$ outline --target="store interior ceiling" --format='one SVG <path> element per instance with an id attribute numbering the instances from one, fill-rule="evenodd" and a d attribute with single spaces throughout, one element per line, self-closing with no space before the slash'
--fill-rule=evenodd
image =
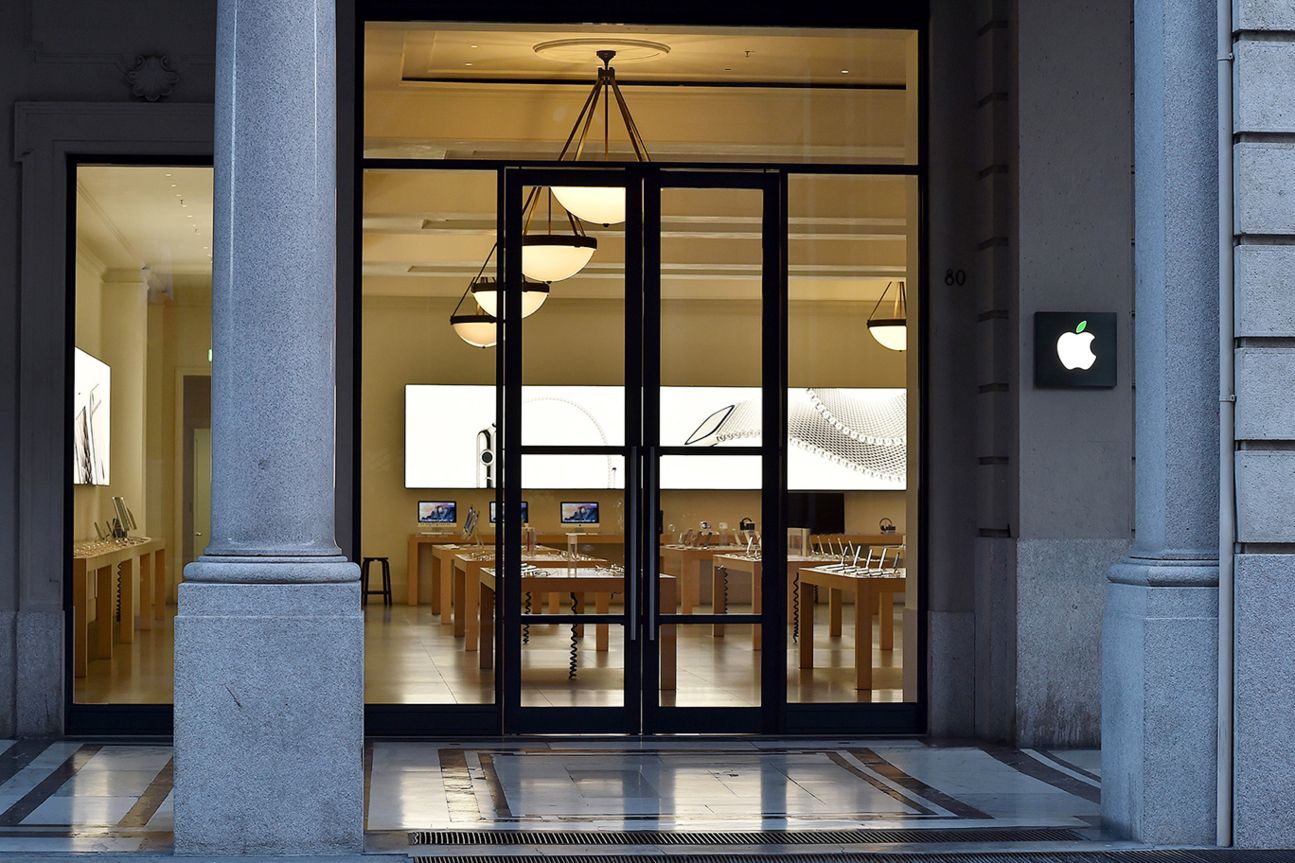
<path id="1" fill-rule="evenodd" d="M 554 158 L 595 78 L 597 44 L 619 49 L 615 65 L 627 102 L 655 160 L 715 160 L 720 152 L 771 161 L 904 161 L 912 143 L 907 123 L 915 35 L 901 31 L 688 31 L 681 28 L 464 26 L 371 23 L 365 36 L 366 153 L 371 156 L 416 155 L 425 158 Z M 487 259 L 496 237 L 496 174 L 483 165 L 483 171 L 368 171 L 364 178 L 363 294 L 457 299 Z M 916 238 L 916 182 L 909 176 L 794 175 L 789 186 L 789 269 L 792 301 L 875 302 L 890 281 L 906 278 Z M 79 173 L 79 235 L 109 269 L 147 268 L 159 279 L 211 277 L 212 171 L 206 167 L 137 167 L 129 170 L 83 166 Z M 668 189 L 662 200 L 663 295 L 668 299 L 757 300 L 759 293 L 761 223 L 757 198 L 750 192 Z M 600 247 L 586 270 L 559 285 L 565 299 L 615 297 L 624 291 L 624 226 L 585 225 Z M 784 109 L 803 115 L 804 124 L 753 125 L 755 115 Z M 609 157 L 629 160 L 628 142 L 612 115 Z M 865 143 L 849 154 L 827 141 L 861 138 Z M 547 219 L 547 202 L 542 195 L 536 225 Z M 555 226 L 566 224 L 559 205 L 553 204 Z M 601 152 L 601 129 L 591 138 Z M 457 110 L 438 110 L 448 98 Z"/>

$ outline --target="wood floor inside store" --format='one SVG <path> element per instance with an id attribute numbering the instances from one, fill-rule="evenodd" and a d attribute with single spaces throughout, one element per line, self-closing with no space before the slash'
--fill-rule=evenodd
<path id="1" fill-rule="evenodd" d="M 481 670 L 478 653 L 464 650 L 464 642 L 426 606 L 382 606 L 380 597 L 365 608 L 365 690 L 367 703 L 434 704 L 480 704 L 494 701 L 494 670 Z M 576 644 L 573 678 L 571 626 L 532 625 L 522 651 L 522 699 L 524 706 L 608 706 L 622 703 L 623 641 L 616 627 L 611 628 L 606 652 L 597 651 L 595 627 L 588 625 Z M 676 690 L 661 692 L 663 706 L 759 706 L 758 672 L 761 653 L 753 648 L 751 626 L 729 625 L 718 639 L 709 625 L 679 626 Z M 828 606 L 815 607 L 815 669 L 801 671 L 796 644 L 788 644 L 788 700 L 795 702 L 897 702 L 902 700 L 903 617 L 901 608 L 894 609 L 894 650 L 881 650 L 878 626 L 873 626 L 873 690 L 855 690 L 853 626 L 843 626 L 841 637 L 828 636 Z M 115 643 L 113 659 L 90 660 L 86 677 L 74 681 L 77 703 L 169 704 L 172 699 L 174 606 L 154 629 L 137 631 L 134 643 Z M 736 605 L 729 611 L 741 614 L 750 610 Z M 854 608 L 843 610 L 848 624 Z"/>

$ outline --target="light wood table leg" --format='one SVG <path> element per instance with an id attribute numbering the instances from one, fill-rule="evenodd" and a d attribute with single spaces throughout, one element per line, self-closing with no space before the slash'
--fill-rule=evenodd
<path id="1" fill-rule="evenodd" d="M 444 576 L 443 569 L 438 558 L 433 553 L 431 567 L 431 580 L 430 584 L 431 594 L 430 600 L 431 604 L 431 613 L 440 615 L 443 605 L 442 585 Z M 421 574 L 421 559 L 418 566 Z"/>
<path id="2" fill-rule="evenodd" d="M 463 585 L 464 601 L 464 609 L 463 620 L 464 624 L 465 648 L 469 650 L 476 650 L 478 633 L 481 578 L 480 572 L 482 565 L 475 561 L 468 564 Z"/>
<path id="3" fill-rule="evenodd" d="M 609 649 L 609 624 L 599 622 L 596 626 L 596 651 L 606 653 Z M 611 595 L 610 591 L 599 591 L 595 596 L 595 606 L 597 614 L 606 614 L 610 613 Z"/>
<path id="4" fill-rule="evenodd" d="M 135 585 L 136 581 L 135 564 L 136 558 L 128 558 L 119 563 L 119 570 L 121 601 L 121 608 L 120 619 L 117 624 L 117 638 L 124 643 L 133 643 L 135 639 L 134 633 L 135 615 Z"/>
<path id="5" fill-rule="evenodd" d="M 74 559 L 73 568 L 74 638 L 74 677 L 83 678 L 87 675 L 88 657 L 88 621 L 87 586 L 88 574 L 86 560 Z"/>
<path id="6" fill-rule="evenodd" d="M 799 656 L 801 669 L 812 669 L 814 665 L 814 607 L 813 603 L 814 587 L 802 578 L 799 586 L 800 602 L 799 641 Z"/>
<path id="7" fill-rule="evenodd" d="M 113 631 L 114 581 L 114 567 L 110 565 L 96 570 L 96 625 L 94 658 L 112 658 Z"/>
<path id="8" fill-rule="evenodd" d="M 549 614 L 561 614 L 561 595 L 555 591 L 547 594 L 547 606 Z"/>
<path id="9" fill-rule="evenodd" d="M 492 669 L 495 637 L 495 589 L 488 585 L 480 585 L 480 616 L 478 630 L 479 669 Z"/>
<path id="10" fill-rule="evenodd" d="M 878 596 L 879 635 L 880 649 L 885 650 L 894 650 L 894 592 L 887 590 L 880 590 L 876 592 Z"/>
<path id="11" fill-rule="evenodd" d="M 834 637 L 840 637 L 842 633 L 843 601 L 843 590 L 836 588 L 829 588 L 829 636 Z"/>
<path id="12" fill-rule="evenodd" d="M 460 566 L 460 561 L 454 559 L 451 563 L 453 590 L 453 633 L 455 637 L 465 637 L 466 627 L 464 619 L 466 614 L 466 593 L 465 589 L 466 573 Z"/>
<path id="13" fill-rule="evenodd" d="M 700 568 L 700 560 L 695 558 L 682 557 L 680 568 L 681 583 L 679 587 L 679 592 L 683 614 L 693 614 L 700 603 Z"/>
<path id="14" fill-rule="evenodd" d="M 855 587 L 855 644 L 854 648 L 856 672 L 856 690 L 872 690 L 872 645 L 871 612 L 873 605 L 870 587 L 866 581 L 861 579 Z"/>
<path id="15" fill-rule="evenodd" d="M 585 596 L 584 592 L 576 592 L 574 595 L 572 610 L 572 614 L 584 614 Z M 583 638 L 585 634 L 585 627 L 583 623 L 574 624 L 574 632 L 578 638 Z"/>
<path id="16" fill-rule="evenodd" d="M 145 553 L 138 558 L 139 576 L 139 589 L 140 593 L 138 626 L 140 630 L 149 630 L 153 629 L 154 610 L 152 600 L 156 593 L 153 581 L 152 553 Z"/>
<path id="17" fill-rule="evenodd" d="M 415 537 L 408 538 L 407 553 L 407 567 L 406 571 L 407 583 L 407 606 L 416 607 L 419 602 L 419 564 L 420 544 Z"/>
<path id="18" fill-rule="evenodd" d="M 165 548 L 159 548 L 153 554 L 153 573 L 154 589 L 153 598 L 155 615 L 160 619 L 166 619 L 167 606 L 170 590 L 167 571 L 167 554 Z"/>
<path id="19" fill-rule="evenodd" d="M 449 625 L 453 623 L 453 614 L 457 611 L 455 587 L 457 583 L 456 564 L 453 557 L 445 557 L 433 550 L 434 564 L 441 573 L 441 580 L 440 585 L 441 591 L 440 604 L 442 625 Z M 462 591 L 458 591 L 458 598 L 461 599 Z"/>
<path id="20" fill-rule="evenodd" d="M 677 687 L 677 625 L 661 625 L 658 636 L 660 655 L 660 689 L 664 691 L 675 691 Z M 672 578 L 660 578 L 660 600 L 662 613 L 675 613 L 679 604 L 679 595 L 677 579 Z"/>

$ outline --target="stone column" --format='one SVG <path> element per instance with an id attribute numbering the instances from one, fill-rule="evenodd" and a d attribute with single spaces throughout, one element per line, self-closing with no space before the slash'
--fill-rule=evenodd
<path id="1" fill-rule="evenodd" d="M 335 17 L 333 0 L 218 0 L 213 301 L 213 453 L 211 546 L 185 571 L 175 628 L 175 846 L 177 853 L 342 853 L 362 850 L 363 636 L 357 569 L 342 556 L 334 540 L 335 260 Z"/>
<path id="2" fill-rule="evenodd" d="M 1102 710 L 1103 818 L 1110 829 L 1148 843 L 1212 844 L 1215 838 L 1218 556 L 1218 319 L 1215 0 L 1136 0 L 1134 30 L 1135 104 L 1136 338 L 1136 540 L 1130 554 L 1110 571 L 1103 629 L 1103 697 Z"/>

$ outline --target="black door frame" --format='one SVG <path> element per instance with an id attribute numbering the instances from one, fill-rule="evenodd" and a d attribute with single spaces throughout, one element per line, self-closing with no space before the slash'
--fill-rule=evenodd
<path id="1" fill-rule="evenodd" d="M 523 373 L 521 293 L 508 291 L 499 325 L 497 395 L 501 482 L 495 496 L 504 527 L 496 532 L 496 556 L 503 574 L 497 609 L 497 685 L 502 677 L 502 727 L 505 733 L 671 733 L 704 729 L 717 733 L 775 732 L 781 725 L 781 707 L 785 700 L 785 593 L 779 579 L 785 571 L 784 494 L 762 494 L 763 557 L 775 564 L 762 567 L 765 604 L 761 614 L 660 614 L 659 551 L 659 459 L 665 456 L 761 456 L 762 489 L 786 488 L 786 216 L 784 175 L 775 171 L 681 170 L 665 165 L 513 167 L 504 169 L 504 232 L 500 240 L 503 284 L 521 284 L 520 247 L 525 189 L 556 185 L 625 185 L 627 208 L 625 227 L 625 439 L 620 446 L 599 448 L 522 446 L 520 425 Z M 761 446 L 703 450 L 660 445 L 661 273 L 661 191 L 670 188 L 753 190 L 762 194 L 762 376 L 764 427 L 777 433 L 763 436 Z M 531 615 L 522 613 L 521 568 L 521 460 L 525 454 L 576 455 L 596 452 L 625 458 L 626 598 L 620 615 Z M 619 707 L 524 707 L 521 703 L 521 629 L 528 624 L 574 625 L 580 623 L 621 626 L 624 649 L 623 704 Z M 678 707 L 660 705 L 658 641 L 660 626 L 707 626 L 717 623 L 763 626 L 759 705 L 750 707 Z"/>

